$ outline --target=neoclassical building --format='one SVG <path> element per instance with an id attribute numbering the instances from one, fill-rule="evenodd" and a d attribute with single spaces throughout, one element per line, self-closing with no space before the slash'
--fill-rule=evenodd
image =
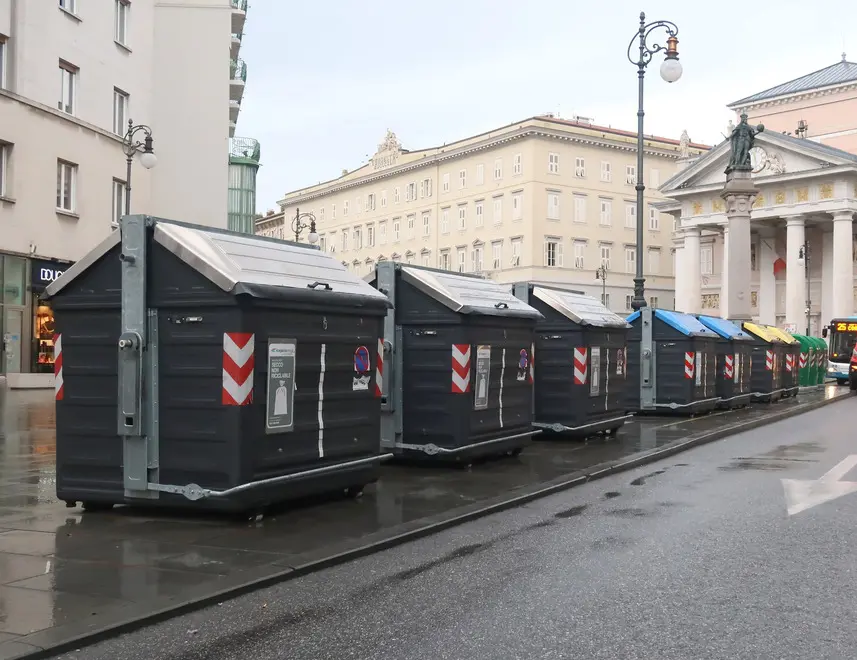
<path id="1" fill-rule="evenodd" d="M 808 305 L 810 314 L 810 332 L 815 334 L 834 317 L 855 312 L 853 219 L 857 209 L 857 155 L 832 145 L 847 145 L 857 118 L 846 111 L 857 96 L 857 66 L 844 60 L 838 64 L 731 104 L 729 108 L 750 114 L 750 124 L 766 121 L 766 130 L 757 136 L 753 153 L 753 180 L 759 192 L 752 206 L 751 264 L 752 268 L 751 304 L 755 320 L 802 332 L 806 330 Z M 728 139 L 701 156 L 684 158 L 681 170 L 662 185 L 661 192 L 671 200 L 656 204 L 660 210 L 675 217 L 674 251 L 676 279 L 676 310 L 728 317 L 723 263 L 730 244 L 724 202 L 721 196 L 730 149 Z M 783 122 L 795 120 L 795 131 L 785 131 Z M 829 108 L 839 103 L 842 113 Z"/>

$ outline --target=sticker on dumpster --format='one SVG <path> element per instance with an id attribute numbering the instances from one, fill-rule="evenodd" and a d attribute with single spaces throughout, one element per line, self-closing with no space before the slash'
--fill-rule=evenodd
<path id="1" fill-rule="evenodd" d="M 490 367 L 491 347 L 487 345 L 477 346 L 476 367 L 476 387 L 474 403 L 474 410 L 480 410 L 487 409 L 490 378 Z"/>
<path id="2" fill-rule="evenodd" d="M 616 356 L 616 375 L 623 375 L 625 367 L 625 351 L 621 348 L 617 349 Z"/>
<path id="3" fill-rule="evenodd" d="M 371 377 L 370 374 L 371 368 L 369 351 L 366 346 L 360 346 L 355 350 L 354 357 L 354 370 L 352 382 L 352 391 L 368 391 Z"/>
<path id="4" fill-rule="evenodd" d="M 600 347 L 591 347 L 589 351 L 590 355 L 590 396 L 597 396 L 600 391 Z"/>
<path id="5" fill-rule="evenodd" d="M 267 375 L 268 379 L 266 413 L 266 433 L 288 432 L 294 430 L 294 417 L 293 410 L 295 383 L 296 355 L 296 343 L 294 339 L 278 339 L 270 338 L 268 344 L 268 354 Z"/>
<path id="6" fill-rule="evenodd" d="M 702 383 L 703 374 L 702 371 L 702 352 L 696 352 L 696 363 L 695 368 L 696 386 L 700 386 Z"/>
<path id="7" fill-rule="evenodd" d="M 526 380 L 529 364 L 529 357 L 526 349 L 520 349 L 520 356 L 518 364 L 517 381 L 522 381 Z"/>

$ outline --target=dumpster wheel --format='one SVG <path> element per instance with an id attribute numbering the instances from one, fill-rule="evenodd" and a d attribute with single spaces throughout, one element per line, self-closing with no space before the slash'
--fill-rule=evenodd
<path id="1" fill-rule="evenodd" d="M 512 457 L 516 457 L 518 456 L 522 453 L 523 449 L 522 447 L 518 447 L 513 449 L 508 452 L 508 456 Z"/>
<path id="2" fill-rule="evenodd" d="M 363 494 L 364 490 L 364 486 L 351 486 L 344 489 L 344 494 L 346 498 L 351 499 L 356 499 L 360 498 Z"/>

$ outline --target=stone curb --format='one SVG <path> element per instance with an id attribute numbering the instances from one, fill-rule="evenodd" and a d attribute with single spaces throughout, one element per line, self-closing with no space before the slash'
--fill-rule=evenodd
<path id="1" fill-rule="evenodd" d="M 720 439 L 787 419 L 831 404 L 851 396 L 848 392 L 827 399 L 804 404 L 757 419 L 726 426 L 693 438 L 677 441 L 656 449 L 644 451 L 627 458 L 599 464 L 532 487 L 529 491 L 510 498 L 503 496 L 398 526 L 392 536 L 389 530 L 370 535 L 355 546 L 353 541 L 343 543 L 338 550 L 327 549 L 324 556 L 306 556 L 306 561 L 270 574 L 271 565 L 258 568 L 257 572 L 268 571 L 267 575 L 249 579 L 253 572 L 245 571 L 235 576 L 235 584 L 176 603 L 165 602 L 154 610 L 141 604 L 139 614 L 129 616 L 128 612 L 104 617 L 113 619 L 92 625 L 79 622 L 17 638 L 13 642 L 30 646 L 33 650 L 22 650 L 20 655 L 2 656 L 3 660 L 35 660 L 57 656 L 191 612 L 302 576 L 376 553 L 492 514 L 501 512 L 591 481 L 636 468 Z M 56 640 L 60 631 L 68 633 L 63 640 Z"/>

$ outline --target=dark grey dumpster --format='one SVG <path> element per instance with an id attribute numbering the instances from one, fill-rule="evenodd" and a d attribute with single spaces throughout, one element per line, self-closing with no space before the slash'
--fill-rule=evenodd
<path id="1" fill-rule="evenodd" d="M 320 251 L 275 240 L 140 216 L 123 217 L 121 227 L 46 289 L 55 311 L 57 334 L 57 497 L 71 505 L 79 501 L 92 508 L 122 503 L 192 506 L 228 510 L 251 510 L 279 500 L 342 489 L 354 494 L 378 477 L 380 459 L 380 399 L 374 386 L 377 348 L 389 303 L 385 297 Z"/>
<path id="2" fill-rule="evenodd" d="M 382 446 L 408 459 L 465 462 L 487 455 L 518 454 L 537 432 L 532 429 L 532 356 L 535 325 L 541 314 L 509 293 L 508 287 L 480 277 L 388 262 L 378 264 L 373 282 L 394 304 L 385 321 L 382 412 Z"/>
<path id="3" fill-rule="evenodd" d="M 717 395 L 721 398 L 717 407 L 729 409 L 745 406 L 752 402 L 754 395 L 751 383 L 752 348 L 753 338 L 734 323 L 728 320 L 699 314 L 698 319 L 704 325 L 715 332 L 719 337 L 717 344 L 716 387 Z"/>
<path id="4" fill-rule="evenodd" d="M 515 296 L 529 304 L 543 315 L 544 319 L 537 324 L 535 345 L 534 426 L 566 435 L 584 437 L 600 432 L 613 433 L 632 417 L 625 413 L 626 397 L 626 349 L 629 324 L 594 298 L 581 292 L 523 282 L 513 285 Z"/>

